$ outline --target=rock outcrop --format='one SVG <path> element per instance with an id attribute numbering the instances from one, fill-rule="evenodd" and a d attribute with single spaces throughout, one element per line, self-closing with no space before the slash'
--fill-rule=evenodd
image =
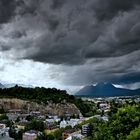
<path id="1" fill-rule="evenodd" d="M 79 114 L 80 112 L 78 108 L 73 104 L 69 103 L 59 103 L 57 104 L 49 102 L 47 105 L 41 104 L 35 103 L 37 102 L 32 102 L 18 99 L 14 98 L 3 98 L 1 99 L 0 100 L 0 108 L 5 108 L 3 109 L 7 111 L 12 110 L 20 110 L 24 112 L 28 112 L 29 113 L 31 111 L 39 111 L 44 114 L 47 114 L 60 115 L 60 116 L 66 114 Z"/>

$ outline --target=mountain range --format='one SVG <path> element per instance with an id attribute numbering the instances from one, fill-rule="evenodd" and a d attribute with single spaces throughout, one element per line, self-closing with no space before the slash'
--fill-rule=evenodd
<path id="1" fill-rule="evenodd" d="M 18 84 L 13 84 L 15 83 L 11 84 L 1 84 L 0 82 L 0 87 L 1 89 L 5 88 L 9 88 L 13 87 L 17 85 L 23 87 L 28 87 L 32 88 L 34 87 L 30 85 Z"/>
<path id="2" fill-rule="evenodd" d="M 74 95 L 78 96 L 91 97 L 107 97 L 122 96 L 129 96 L 140 95 L 140 89 L 133 90 L 120 88 L 115 87 L 113 84 L 109 83 L 99 83 L 95 86 L 92 85 L 86 86 L 80 90 Z"/>
<path id="3" fill-rule="evenodd" d="M 98 84 L 94 86 L 92 85 L 85 86 L 85 87 L 81 89 L 77 92 L 76 91 L 75 96 L 90 97 L 107 97 L 122 96 L 129 96 L 140 95 L 140 88 L 138 89 L 132 90 L 128 89 L 120 88 L 115 87 L 113 84 L 109 83 L 98 83 Z M 0 83 L 0 88 L 2 88 L 0 89 L 13 87 L 17 84 L 4 84 L 4 85 Z M 31 87 L 33 86 L 29 86 L 20 84 L 17 86 L 26 87 Z"/>

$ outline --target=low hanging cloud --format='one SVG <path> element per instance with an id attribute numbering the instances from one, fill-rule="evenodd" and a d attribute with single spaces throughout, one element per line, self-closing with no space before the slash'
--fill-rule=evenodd
<path id="1" fill-rule="evenodd" d="M 116 83 L 124 83 L 127 81 L 127 77 L 132 77 L 129 79 L 134 79 L 136 72 L 139 76 L 140 56 L 140 0 L 108 0 L 104 1 L 100 0 L 48 0 L 2 0 L 0 3 L 0 51 L 5 54 L 11 54 L 11 58 L 18 60 L 27 59 L 33 62 L 38 62 L 55 65 L 60 68 L 60 73 L 63 73 L 62 83 L 73 85 L 75 84 L 80 85 L 99 82 L 102 81 L 110 81 Z M 140 80 L 129 80 L 129 84 L 133 81 L 137 82 Z"/>

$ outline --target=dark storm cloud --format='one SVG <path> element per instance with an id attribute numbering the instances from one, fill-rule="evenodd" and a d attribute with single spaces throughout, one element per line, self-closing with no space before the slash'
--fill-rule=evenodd
<path id="1" fill-rule="evenodd" d="M 58 0 L 60 1 L 56 0 L 52 0 L 51 8 L 53 9 L 57 9 L 62 7 L 66 0 Z"/>
<path id="2" fill-rule="evenodd" d="M 48 20 L 49 29 L 52 30 L 50 31 L 56 30 L 59 25 L 59 21 L 56 19 L 52 19 L 54 18 Z"/>
<path id="3" fill-rule="evenodd" d="M 111 19 L 116 16 L 117 13 L 118 15 L 118 12 L 122 12 L 132 10 L 134 8 L 136 7 L 134 6 L 140 5 L 140 1 L 138 0 L 122 0 L 124 1 L 120 0 L 109 0 L 105 1 L 99 0 L 95 0 L 95 1 L 91 6 L 95 12 L 95 14 L 98 20 L 107 20 Z"/>
<path id="4" fill-rule="evenodd" d="M 17 13 L 23 16 L 27 15 L 25 14 L 30 14 L 35 15 L 36 14 L 36 10 L 37 10 L 39 5 L 41 1 L 42 0 L 18 0 L 17 3 L 18 7 L 17 5 L 18 9 L 17 11 L 19 12 Z"/>
<path id="5" fill-rule="evenodd" d="M 38 32 L 43 35 L 38 38 L 30 45 L 32 48 L 37 50 L 32 53 L 26 54 L 25 58 L 32 59 L 36 61 L 46 62 L 50 63 L 59 64 L 68 64 L 72 65 L 78 64 L 82 64 L 89 59 L 97 58 L 112 57 L 116 57 L 125 55 L 140 49 L 140 7 L 139 9 L 140 2 L 137 0 L 116 0 L 118 1 L 110 0 L 105 1 L 99 0 L 89 0 L 85 2 L 84 0 L 71 1 L 65 0 L 59 0 L 61 1 L 53 0 L 27 0 L 29 1 L 21 0 L 13 1 L 2 0 L 0 4 L 1 8 L 1 14 L 4 18 L 0 18 L 4 22 L 8 21 L 12 16 L 15 10 L 15 4 L 16 6 L 16 13 L 19 19 L 21 19 L 26 31 L 14 31 L 9 35 L 13 38 L 20 38 L 27 30 L 36 30 L 42 27 L 42 31 L 44 33 Z M 32 25 L 37 25 L 32 29 Z"/>
<path id="6" fill-rule="evenodd" d="M 109 81 L 112 82 L 116 84 L 130 84 L 140 82 L 140 72 L 138 72 L 134 73 L 124 74 L 124 75 L 120 77 L 115 79 L 114 81 L 114 79 Z"/>
<path id="7" fill-rule="evenodd" d="M 65 80 L 64 80 L 66 84 L 77 85 L 77 84 L 82 85 L 95 83 L 100 82 L 111 82 L 115 84 L 124 84 L 126 80 L 126 83 L 132 83 L 139 82 L 140 80 L 139 76 L 138 75 L 140 71 L 140 51 L 135 51 L 137 52 L 134 52 L 124 56 L 107 58 L 99 58 L 78 67 L 76 66 L 70 67 L 63 71 L 68 71 L 69 74 L 67 76 Z"/>
<path id="8" fill-rule="evenodd" d="M 0 46 L 0 51 L 8 51 L 10 47 L 9 46 L 1 45 Z"/>
<path id="9" fill-rule="evenodd" d="M 9 37 L 13 38 L 11 39 L 16 39 L 17 37 L 17 39 L 22 37 L 25 36 L 26 38 L 26 32 L 24 31 L 18 31 L 14 30 L 16 31 L 11 32 L 11 34 L 9 34 Z"/>
<path id="10" fill-rule="evenodd" d="M 140 31 L 140 13 L 139 8 L 128 13 L 126 12 L 120 14 L 116 17 L 113 18 L 107 29 L 104 34 L 99 37 L 98 40 L 91 44 L 87 50 L 86 57 L 92 58 L 95 57 L 113 57 L 120 56 L 131 53 L 132 52 L 140 49 L 140 35 L 139 37 Z"/>
<path id="11" fill-rule="evenodd" d="M 140 49 L 139 44 L 140 46 L 140 11 L 139 6 L 140 2 L 138 0 L 128 1 L 129 0 L 121 1 L 117 1 L 109 0 L 104 2 L 100 0 L 88 1 L 84 1 L 82 0 L 77 2 L 73 1 L 57 1 L 56 0 L 50 1 L 38 1 L 38 8 L 33 8 L 38 15 L 35 16 L 37 20 L 42 20 L 43 23 L 46 24 L 46 29 L 44 29 L 44 33 L 41 37 L 41 39 L 38 39 L 33 49 L 39 48 L 37 52 L 26 56 L 25 58 L 32 59 L 36 61 L 46 62 L 50 63 L 59 64 L 71 64 L 69 65 L 81 64 L 85 62 L 89 59 L 95 58 L 110 57 L 116 57 L 125 55 Z M 32 7 L 31 0 L 29 4 L 28 2 L 28 7 Z M 32 19 L 32 13 L 29 13 Z M 35 3 L 33 7 L 36 7 Z"/>
<path id="12" fill-rule="evenodd" d="M 16 4 L 15 0 L 1 0 L 0 3 L 0 24 L 3 23 L 8 22 L 14 15 L 15 10 L 16 6 Z"/>
<path id="13" fill-rule="evenodd" d="M 68 68 L 72 66 L 73 71 L 65 70 L 61 71 L 67 71 L 67 76 L 69 80 L 64 79 L 70 84 L 83 84 L 104 81 L 113 81 L 113 79 L 119 79 L 120 81 L 127 80 L 127 75 L 134 75 L 134 73 L 139 73 L 140 59 L 140 0 L 105 0 L 107 1 L 99 0 L 16 0 L 16 9 L 14 0 L 11 0 L 8 5 L 4 4 L 4 0 L 0 4 L 3 10 L 0 10 L 0 20 L 1 19 L 0 23 L 5 23 L 1 30 L 7 34 L 2 38 L 0 38 L 1 46 L 7 45 L 9 50 L 19 52 L 18 59 L 21 53 L 21 59 L 28 59 L 45 63 L 58 64 Z M 8 36 L 9 42 L 6 44 L 5 36 Z M 8 13 L 7 9 L 14 12 Z M 134 81 L 139 82 L 133 76 Z M 3 20 L 2 16 L 6 17 Z"/>

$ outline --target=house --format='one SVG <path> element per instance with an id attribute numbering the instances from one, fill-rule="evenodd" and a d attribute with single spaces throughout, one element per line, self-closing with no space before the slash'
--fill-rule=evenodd
<path id="1" fill-rule="evenodd" d="M 76 129 L 71 129 L 69 130 L 65 130 L 62 134 L 62 140 L 66 140 L 67 138 L 72 137 L 72 136 L 80 133 L 80 131 Z"/>
<path id="2" fill-rule="evenodd" d="M 80 119 L 69 119 L 71 120 L 67 121 L 64 120 L 60 122 L 60 128 L 64 128 L 68 126 L 71 126 L 72 128 L 77 125 L 81 122 Z"/>
<path id="3" fill-rule="evenodd" d="M 82 125 L 82 132 L 81 130 L 82 135 L 88 136 L 90 133 L 92 129 L 91 130 L 91 126 L 88 122 L 88 124 Z"/>
<path id="4" fill-rule="evenodd" d="M 68 121 L 68 125 L 72 127 L 72 128 L 80 123 L 80 119 L 70 119 L 70 121 Z"/>
<path id="5" fill-rule="evenodd" d="M 106 103 L 101 103 L 99 106 L 99 107 L 101 110 L 105 110 L 110 108 L 110 105 Z"/>
<path id="6" fill-rule="evenodd" d="M 48 119 L 47 117 L 46 122 L 53 123 L 61 121 L 61 119 L 57 116 L 48 116 Z"/>
<path id="7" fill-rule="evenodd" d="M 31 114 L 32 115 L 35 117 L 37 117 L 41 115 L 40 111 L 32 111 Z"/>
<path id="8" fill-rule="evenodd" d="M 14 113 L 7 113 L 6 116 L 8 116 L 9 120 L 14 121 L 17 119 L 18 115 Z"/>
<path id="9" fill-rule="evenodd" d="M 21 121 L 15 124 L 16 127 L 20 129 L 25 129 L 26 126 L 29 122 L 25 120 L 26 121 Z"/>
<path id="10" fill-rule="evenodd" d="M 0 122 L 0 129 L 2 129 L 6 128 L 6 124 L 1 124 Z"/>
<path id="11" fill-rule="evenodd" d="M 60 128 L 66 128 L 64 127 L 68 126 L 67 122 L 64 120 L 60 122 Z"/>
<path id="12" fill-rule="evenodd" d="M 26 132 L 23 134 L 23 135 L 22 139 L 25 140 L 35 140 L 37 138 L 38 132 L 33 130 L 31 130 Z"/>

